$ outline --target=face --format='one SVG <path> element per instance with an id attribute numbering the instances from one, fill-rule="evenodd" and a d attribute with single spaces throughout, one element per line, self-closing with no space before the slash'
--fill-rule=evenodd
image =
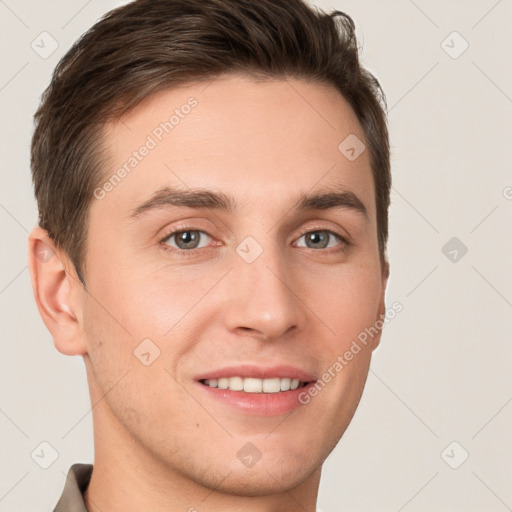
<path id="1" fill-rule="evenodd" d="M 157 464 L 161 471 L 179 475 L 206 486 L 232 493 L 259 494 L 289 489 L 319 475 L 321 464 L 345 431 L 359 402 L 378 335 L 354 346 L 354 341 L 384 313 L 384 279 L 378 252 L 374 187 L 368 150 L 351 159 L 337 147 L 350 135 L 364 141 L 363 131 L 348 103 L 332 87 L 292 79 L 255 82 L 247 77 L 233 76 L 158 93 L 105 130 L 104 141 L 109 153 L 108 169 L 91 205 L 85 275 L 88 293 L 81 295 L 83 338 L 87 348 L 86 362 L 93 403 L 104 397 L 94 409 L 96 443 L 131 450 L 127 456 Z M 330 193 L 322 201 L 306 198 Z"/>

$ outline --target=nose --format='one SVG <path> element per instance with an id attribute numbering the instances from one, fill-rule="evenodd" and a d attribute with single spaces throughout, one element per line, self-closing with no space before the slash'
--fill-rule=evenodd
<path id="1" fill-rule="evenodd" d="M 276 340 L 290 334 L 293 330 L 302 330 L 305 316 L 303 309 L 303 304 L 296 294 L 294 279 L 286 265 L 283 255 L 277 250 L 271 250 L 267 248 L 254 262 L 248 263 L 235 254 L 235 266 L 229 274 L 228 295 L 223 311 L 227 330 L 242 335 L 248 335 L 268 341 Z"/>

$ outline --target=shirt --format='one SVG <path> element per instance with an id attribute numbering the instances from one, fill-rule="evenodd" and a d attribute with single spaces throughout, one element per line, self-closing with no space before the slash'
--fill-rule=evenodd
<path id="1" fill-rule="evenodd" d="M 93 468 L 92 464 L 75 463 L 70 468 L 67 475 L 65 485 L 61 496 L 53 512 L 87 512 L 83 494 L 87 488 L 91 478 Z"/>
<path id="2" fill-rule="evenodd" d="M 53 512 L 88 512 L 84 500 L 83 494 L 87 488 L 91 478 L 93 468 L 92 464 L 77 463 L 72 465 L 68 472 L 63 492 Z M 322 512 L 318 508 L 316 512 Z"/>

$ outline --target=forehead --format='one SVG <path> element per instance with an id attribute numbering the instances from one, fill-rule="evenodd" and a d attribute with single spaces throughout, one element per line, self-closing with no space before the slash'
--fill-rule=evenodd
<path id="1" fill-rule="evenodd" d="M 163 186 L 220 190 L 236 199 L 239 213 L 266 204 L 276 208 L 285 206 L 288 199 L 315 189 L 341 189 L 353 192 L 363 201 L 371 218 L 374 211 L 374 195 L 369 153 L 366 149 L 355 159 L 347 159 L 346 146 L 358 144 L 357 151 L 364 147 L 364 134 L 355 114 L 346 100 L 332 86 L 293 79 L 255 81 L 251 78 L 238 75 L 230 75 L 208 82 L 190 84 L 154 94 L 121 119 L 106 126 L 103 139 L 109 156 L 101 186 L 107 184 L 107 192 L 101 206 L 103 214 L 126 215 L 138 204 Z"/>

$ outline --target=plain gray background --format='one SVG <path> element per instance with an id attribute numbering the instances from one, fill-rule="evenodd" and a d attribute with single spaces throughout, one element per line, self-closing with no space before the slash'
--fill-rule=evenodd
<path id="1" fill-rule="evenodd" d="M 314 3 L 329 11 L 334 8 L 347 12 L 356 22 L 364 63 L 377 75 L 387 95 L 392 148 L 393 181 L 389 251 L 391 274 L 387 295 L 388 306 L 399 300 L 404 310 L 385 327 L 380 348 L 375 353 L 362 402 L 348 430 L 324 466 L 318 504 L 323 511 L 512 511 L 512 449 L 509 435 L 512 425 L 512 239 L 512 144 L 511 1 L 350 0 Z M 29 168 L 29 149 L 33 115 L 54 67 L 73 41 L 107 11 L 123 2 L 91 0 L 69 1 L 0 0 L 1 74 L 0 82 L 1 136 L 0 226 L 2 241 L 2 263 L 0 271 L 1 344 L 0 349 L 0 511 L 53 510 L 72 462 L 93 462 L 92 419 L 83 359 L 58 353 L 36 309 L 27 266 L 27 233 L 38 221 Z M 42 442 L 51 444 L 58 458 L 44 470 L 31 454 L 45 452 L 49 464 L 52 450 Z"/>

